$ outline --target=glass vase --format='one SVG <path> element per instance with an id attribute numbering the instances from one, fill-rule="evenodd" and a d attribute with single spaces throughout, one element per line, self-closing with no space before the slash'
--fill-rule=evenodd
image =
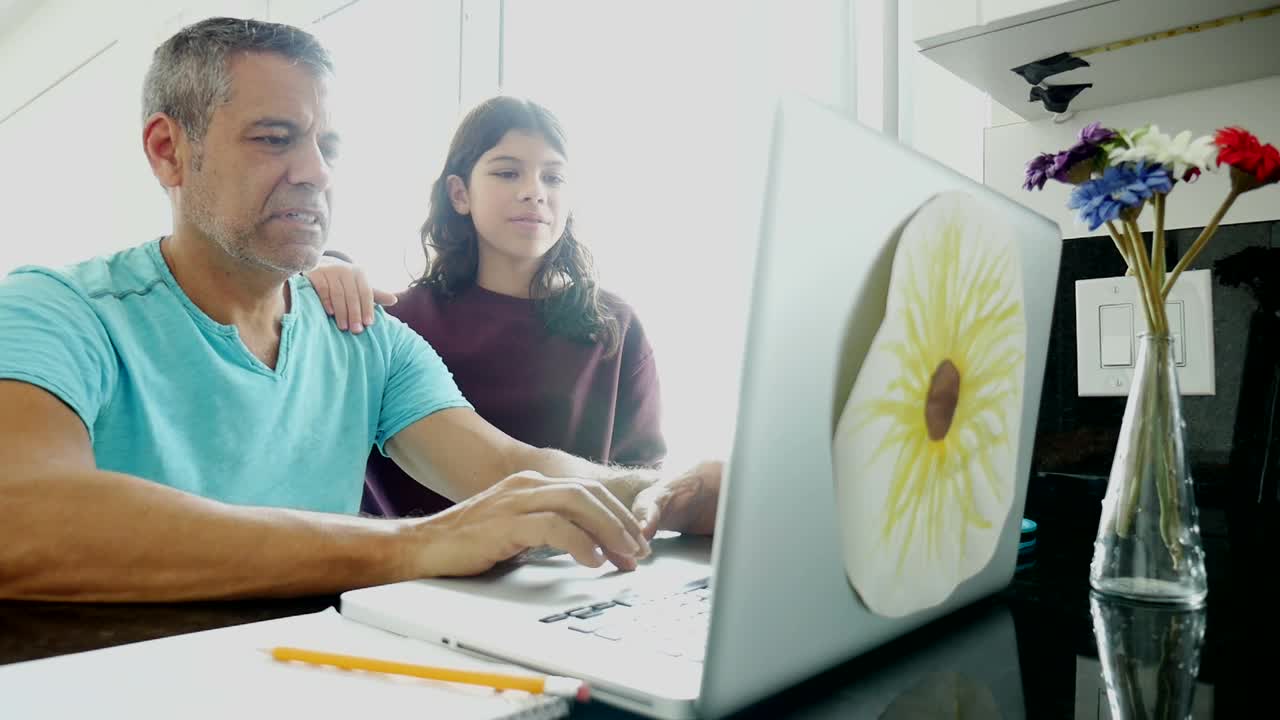
<path id="1" fill-rule="evenodd" d="M 1138 337 L 1138 354 L 1102 510 L 1090 572 L 1090 584 L 1098 593 L 1146 602 L 1186 606 L 1203 604 L 1208 590 L 1192 480 L 1185 457 L 1185 431 L 1172 344 L 1169 334 L 1148 333 Z"/>
<path id="2" fill-rule="evenodd" d="M 1183 607 L 1137 603 L 1125 599 L 1105 597 L 1093 591 L 1090 595 L 1091 612 L 1098 655 L 1113 720 L 1176 720 L 1201 716 L 1195 712 L 1195 694 L 1207 614 L 1205 607 Z"/>

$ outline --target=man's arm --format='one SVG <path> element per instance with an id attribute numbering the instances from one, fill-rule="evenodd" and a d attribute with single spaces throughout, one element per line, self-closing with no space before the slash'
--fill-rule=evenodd
<path id="1" fill-rule="evenodd" d="M 565 549 L 586 566 L 603 564 L 597 545 L 616 557 L 635 553 L 639 526 L 618 521 L 625 508 L 602 510 L 608 498 L 584 500 L 577 486 L 538 478 L 521 478 L 500 484 L 445 513 L 427 519 L 378 520 L 274 508 L 235 506 L 196 496 L 135 477 L 97 470 L 84 424 L 65 404 L 44 390 L 20 381 L 0 381 L 0 552 L 0 598 L 90 601 L 153 601 L 319 594 L 421 577 L 478 573 L 530 546 L 551 545 Z"/>
<path id="2" fill-rule="evenodd" d="M 424 571 L 409 549 L 414 529 L 411 524 L 270 508 L 234 506 L 196 496 L 132 476 L 97 470 L 85 425 L 65 404 L 44 390 L 22 382 L 0 380 L 0 518 L 0 597 L 57 600 L 169 600 L 317 594 L 418 576 Z"/>
<path id="3" fill-rule="evenodd" d="M 0 598 L 83 600 L 164 600 L 323 593 L 402 578 L 430 570 L 413 541 L 422 531 L 413 525 L 266 508 L 238 507 L 188 494 L 154 482 L 97 469 L 88 428 L 111 396 L 117 361 L 107 331 L 73 281 L 55 273 L 33 272 L 11 276 L 0 283 L 0 378 L 0 431 Z"/>

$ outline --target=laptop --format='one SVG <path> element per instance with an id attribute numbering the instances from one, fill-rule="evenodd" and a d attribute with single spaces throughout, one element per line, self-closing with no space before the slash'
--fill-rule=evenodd
<path id="1" fill-rule="evenodd" d="M 815 102 L 781 99 L 774 110 L 732 452 L 728 460 L 714 539 L 671 535 L 655 538 L 652 555 L 632 573 L 579 567 L 565 554 L 534 555 L 474 578 L 421 580 L 354 590 L 341 595 L 340 611 L 351 620 L 545 672 L 585 679 L 595 699 L 653 718 L 721 718 L 1008 586 L 1015 569 L 1060 257 L 1059 227 L 1009 199 Z M 917 361 L 901 354 L 922 323 L 959 337 L 970 356 L 937 364 L 926 392 L 904 414 L 893 409 L 905 381 L 893 377 Z M 952 446 L 964 466 L 939 464 L 919 433 Z M 1011 316 L 1003 334 L 991 330 Z M 1000 296 L 988 303 L 980 290 Z"/>

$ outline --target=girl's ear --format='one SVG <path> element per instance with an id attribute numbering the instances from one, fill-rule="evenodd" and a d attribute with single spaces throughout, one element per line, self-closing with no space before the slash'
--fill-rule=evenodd
<path id="1" fill-rule="evenodd" d="M 449 199 L 455 211 L 462 215 L 469 215 L 469 195 L 465 184 L 459 176 L 455 175 L 449 175 L 446 180 Z"/>

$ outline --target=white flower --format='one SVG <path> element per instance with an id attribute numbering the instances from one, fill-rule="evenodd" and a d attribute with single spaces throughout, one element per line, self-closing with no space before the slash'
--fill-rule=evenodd
<path id="1" fill-rule="evenodd" d="M 1191 132 L 1185 130 L 1174 137 L 1161 133 L 1154 124 L 1150 128 L 1132 133 L 1122 133 L 1122 137 L 1130 147 L 1116 147 L 1109 154 L 1109 163 L 1140 162 L 1158 163 L 1169 169 L 1174 179 L 1183 178 L 1192 167 L 1199 172 L 1212 170 L 1217 150 L 1212 137 L 1207 135 L 1192 139 Z"/>

